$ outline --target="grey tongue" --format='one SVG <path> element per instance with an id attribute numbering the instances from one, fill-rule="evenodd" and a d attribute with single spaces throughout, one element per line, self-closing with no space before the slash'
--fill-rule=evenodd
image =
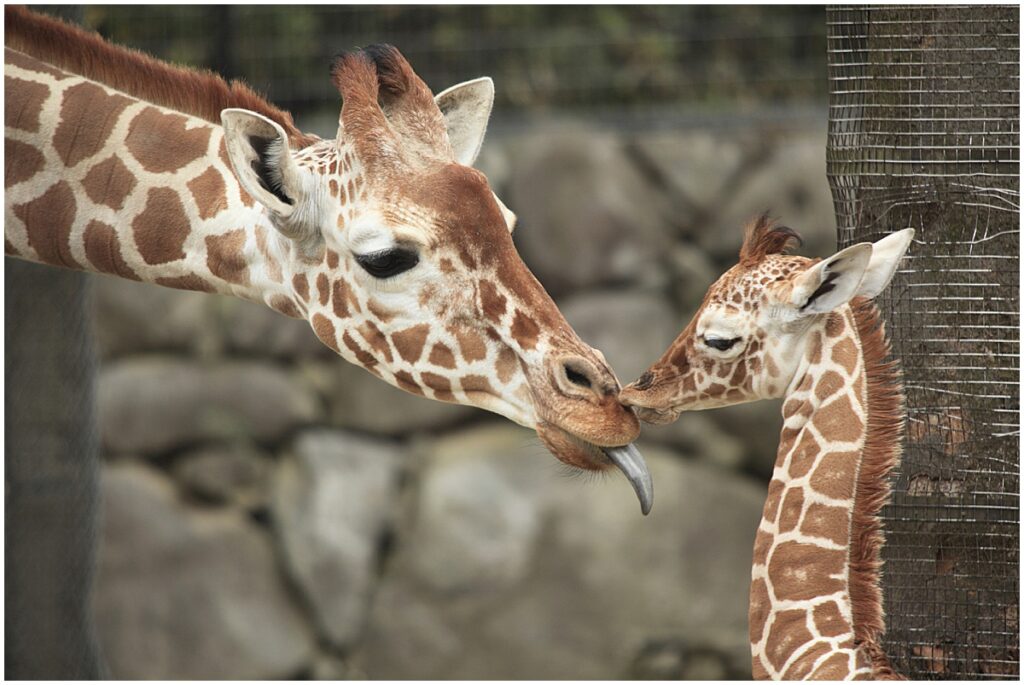
<path id="1" fill-rule="evenodd" d="M 620 447 L 601 447 L 602 451 L 625 475 L 634 489 L 639 499 L 642 512 L 645 516 L 650 512 L 653 502 L 653 487 L 651 475 L 639 450 L 632 444 Z"/>

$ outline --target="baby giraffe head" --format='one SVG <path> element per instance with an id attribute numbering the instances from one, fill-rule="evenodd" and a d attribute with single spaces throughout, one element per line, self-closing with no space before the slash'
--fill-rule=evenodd
<path id="1" fill-rule="evenodd" d="M 629 444 L 640 433 L 637 417 L 618 402 L 619 383 L 601 354 L 580 340 L 517 253 L 510 235 L 516 218 L 494 195 L 484 175 L 471 167 L 479 151 L 493 104 L 493 83 L 486 77 L 454 86 L 435 97 L 399 52 L 388 45 L 339 56 L 331 73 L 343 100 L 337 138 L 310 142 L 285 131 L 278 123 L 246 110 L 225 110 L 222 116 L 228 153 L 243 188 L 265 208 L 272 233 L 291 257 L 286 267 L 290 298 L 321 340 L 345 358 L 403 390 L 430 398 L 485 408 L 533 429 L 560 460 L 583 469 L 602 469 L 615 462 L 649 500 L 649 477 L 635 448 L 615 450 Z"/>
<path id="2" fill-rule="evenodd" d="M 873 244 L 863 243 L 846 248 L 827 259 L 817 260 L 784 254 L 791 243 L 801 242 L 797 233 L 762 216 L 748 226 L 738 262 L 711 286 L 693 319 L 659 360 L 619 395 L 622 402 L 634 407 L 642 420 L 655 424 L 672 422 L 684 411 L 706 409 L 757 400 L 785 397 L 805 361 L 814 330 L 824 331 L 829 313 L 845 307 L 854 298 L 874 298 L 888 285 L 913 236 L 913 228 L 897 232 Z"/>

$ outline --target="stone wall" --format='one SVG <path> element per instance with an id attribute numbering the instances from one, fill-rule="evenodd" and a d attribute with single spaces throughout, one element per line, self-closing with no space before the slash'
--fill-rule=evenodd
<path id="1" fill-rule="evenodd" d="M 331 355 L 305 325 L 249 303 L 97 277 L 95 320 L 101 356 L 99 407 L 104 458 L 102 543 L 95 603 L 103 653 L 115 678 L 693 678 L 750 677 L 746 627 L 750 551 L 777 442 L 779 407 L 769 403 L 685 415 L 674 426 L 645 430 L 640 444 L 653 472 L 658 497 L 651 517 L 641 517 L 629 484 L 615 474 L 595 480 L 569 477 L 531 433 L 490 414 L 409 396 Z M 629 134 L 565 124 L 534 133 L 491 137 L 479 164 L 520 221 L 514 238 L 524 258 L 583 338 L 603 351 L 624 383 L 636 378 L 677 334 L 714 278 L 734 261 L 745 219 L 766 209 L 806 235 L 805 254 L 823 255 L 834 246 L 834 217 L 826 179 L 824 124 L 797 131 L 717 132 L 657 131 Z"/>

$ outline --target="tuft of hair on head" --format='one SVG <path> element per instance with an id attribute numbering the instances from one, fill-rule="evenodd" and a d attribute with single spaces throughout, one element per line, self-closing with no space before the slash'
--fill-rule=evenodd
<path id="1" fill-rule="evenodd" d="M 739 254 L 741 264 L 749 265 L 757 264 L 770 254 L 785 254 L 790 247 L 803 245 L 803 241 L 799 234 L 794 230 L 788 227 L 779 225 L 765 213 L 746 224 L 744 239 Z"/>

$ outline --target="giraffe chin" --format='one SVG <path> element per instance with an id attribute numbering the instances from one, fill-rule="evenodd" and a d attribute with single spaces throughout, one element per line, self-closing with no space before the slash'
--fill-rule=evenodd
<path id="1" fill-rule="evenodd" d="M 637 495 L 643 515 L 647 516 L 653 504 L 653 485 L 649 470 L 640 452 L 632 443 L 622 446 L 598 446 L 585 441 L 570 433 L 549 423 L 543 422 L 536 429 L 539 437 L 548 449 L 562 462 L 579 469 L 598 471 L 614 466 L 624 474 Z"/>

